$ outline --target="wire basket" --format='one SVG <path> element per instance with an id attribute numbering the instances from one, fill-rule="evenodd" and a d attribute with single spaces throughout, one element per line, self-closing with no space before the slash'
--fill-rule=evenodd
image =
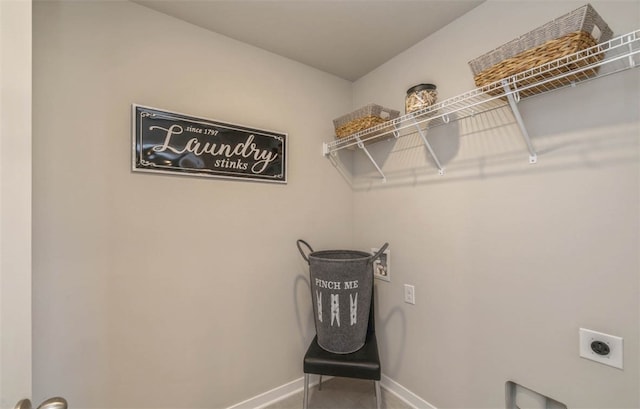
<path id="1" fill-rule="evenodd" d="M 347 137 L 356 133 L 383 123 L 398 117 L 400 112 L 396 110 L 388 109 L 376 104 L 370 104 L 357 110 L 333 120 L 336 135 L 338 139 Z M 366 138 L 369 139 L 373 135 L 367 135 Z"/>
<path id="2" fill-rule="evenodd" d="M 481 87 L 530 69 L 572 54 L 606 41 L 612 38 L 613 32 L 606 23 L 589 3 L 560 17 L 469 62 L 473 74 L 476 86 Z M 604 56 L 600 54 L 595 54 L 580 64 L 587 65 L 601 60 Z M 598 72 L 594 69 L 590 75 L 594 75 Z M 570 82 L 572 78 L 566 78 L 566 83 Z"/>

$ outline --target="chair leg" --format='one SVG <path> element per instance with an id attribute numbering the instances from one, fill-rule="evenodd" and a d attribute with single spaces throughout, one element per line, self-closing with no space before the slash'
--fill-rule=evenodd
<path id="1" fill-rule="evenodd" d="M 376 403 L 377 409 L 381 409 L 381 393 L 380 388 L 379 381 L 374 381 L 375 385 Z"/>
<path id="2" fill-rule="evenodd" d="M 321 391 L 322 389 L 322 375 L 319 375 L 319 379 L 318 390 Z"/>
<path id="3" fill-rule="evenodd" d="M 304 384 L 303 409 L 307 409 L 308 408 L 308 404 L 309 384 L 309 374 L 305 373 L 304 378 Z"/>

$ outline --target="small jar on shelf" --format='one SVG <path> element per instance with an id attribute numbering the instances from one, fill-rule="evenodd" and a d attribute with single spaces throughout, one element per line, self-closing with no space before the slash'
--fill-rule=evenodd
<path id="1" fill-rule="evenodd" d="M 437 99 L 437 89 L 435 84 L 418 84 L 408 89 L 407 92 L 405 102 L 405 113 L 408 114 L 425 108 L 434 104 Z"/>

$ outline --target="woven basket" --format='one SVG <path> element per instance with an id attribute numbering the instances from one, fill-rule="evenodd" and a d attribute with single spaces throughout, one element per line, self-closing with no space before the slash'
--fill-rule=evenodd
<path id="1" fill-rule="evenodd" d="M 375 104 L 370 104 L 366 106 L 338 118 L 333 121 L 337 138 L 342 138 L 347 137 L 353 134 L 383 123 L 396 118 L 399 116 L 399 111 L 385 108 Z M 381 134 L 388 131 L 385 127 L 369 135 L 363 135 L 363 137 L 368 139 L 377 134 Z"/>
<path id="2" fill-rule="evenodd" d="M 569 55 L 593 46 L 601 42 L 608 41 L 613 35 L 612 31 L 591 5 L 587 4 L 540 27 L 488 53 L 469 62 L 477 86 L 481 87 L 530 69 Z M 602 59 L 603 55 L 595 55 L 579 64 L 585 65 L 596 62 Z M 561 80 L 564 84 L 572 82 L 571 76 Z M 531 89 L 528 94 L 523 92 L 522 97 L 534 94 L 537 90 Z M 591 70 L 586 75 L 595 75 L 597 70 Z M 544 77 L 538 77 L 532 80 L 538 81 Z M 557 77 L 557 72 L 548 75 Z"/>

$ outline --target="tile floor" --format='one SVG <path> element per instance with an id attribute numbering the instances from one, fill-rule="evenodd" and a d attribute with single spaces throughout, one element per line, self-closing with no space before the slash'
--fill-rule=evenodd
<path id="1" fill-rule="evenodd" d="M 310 389 L 309 396 L 309 409 L 376 409 L 376 403 L 374 385 L 373 381 L 337 377 L 323 382 L 322 386 L 322 390 L 318 390 L 317 385 Z M 265 409 L 301 409 L 303 406 L 303 391 L 298 393 L 264 408 Z M 382 401 L 382 409 L 412 409 L 412 407 L 391 393 L 381 387 Z"/>

